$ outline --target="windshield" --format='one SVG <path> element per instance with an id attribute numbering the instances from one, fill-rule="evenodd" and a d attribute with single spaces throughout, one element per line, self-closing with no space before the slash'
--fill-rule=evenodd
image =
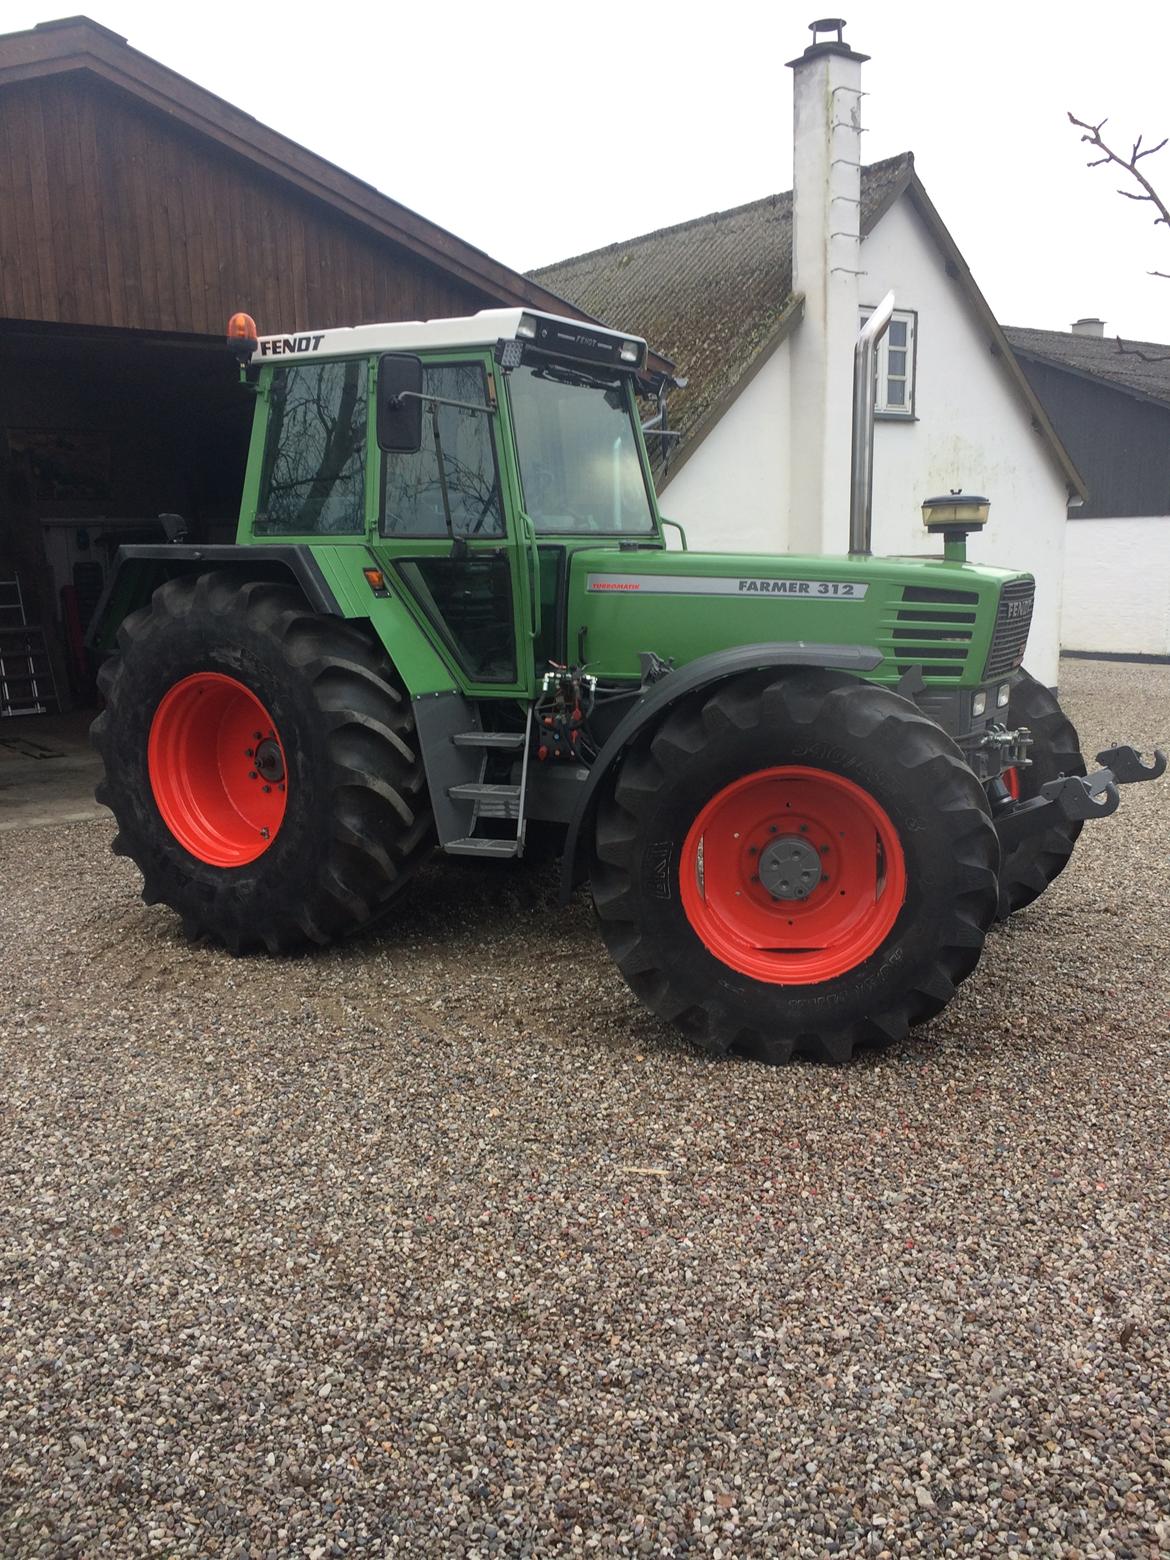
<path id="1" fill-rule="evenodd" d="M 511 407 L 526 509 L 538 532 L 546 534 L 646 534 L 655 531 L 654 518 L 639 456 L 635 429 L 624 386 L 619 377 L 594 376 L 553 363 L 519 366 L 509 376 Z"/>

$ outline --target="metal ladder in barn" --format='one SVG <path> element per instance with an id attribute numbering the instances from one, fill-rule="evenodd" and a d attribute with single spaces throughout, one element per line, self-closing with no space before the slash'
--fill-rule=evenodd
<path id="1" fill-rule="evenodd" d="M 473 803 L 470 831 L 466 837 L 449 841 L 442 847 L 447 854 L 500 858 L 521 856 L 524 848 L 526 828 L 525 806 L 528 769 L 527 759 L 532 727 L 533 707 L 530 703 L 524 733 L 486 730 L 455 732 L 450 739 L 455 748 L 477 750 L 481 755 L 479 780 L 449 785 L 447 794 L 453 801 Z M 488 763 L 494 754 L 519 753 L 521 757 L 520 784 L 486 781 Z M 512 837 L 500 838 L 476 834 L 477 826 L 482 819 L 507 819 L 516 821 L 516 834 Z"/>
<path id="2" fill-rule="evenodd" d="M 28 624 L 19 577 L 0 581 L 0 718 L 47 713 L 57 701 L 56 691 L 51 662 L 42 627 Z"/>

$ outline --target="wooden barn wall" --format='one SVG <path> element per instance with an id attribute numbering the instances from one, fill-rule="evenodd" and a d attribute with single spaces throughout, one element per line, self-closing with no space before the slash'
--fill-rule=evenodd
<path id="1" fill-rule="evenodd" d="M 222 335 L 228 315 L 242 307 L 254 315 L 263 331 L 278 331 L 473 312 L 493 301 L 180 126 L 85 73 L 17 82 L 0 89 L 0 317 Z"/>

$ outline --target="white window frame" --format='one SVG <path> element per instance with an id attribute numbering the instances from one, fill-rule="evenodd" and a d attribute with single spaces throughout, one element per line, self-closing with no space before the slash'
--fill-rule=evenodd
<path id="1" fill-rule="evenodd" d="M 891 318 L 891 327 L 897 322 L 906 326 L 906 346 L 895 350 L 906 352 L 905 373 L 890 375 L 890 330 L 886 332 L 878 344 L 876 356 L 876 379 L 875 412 L 880 417 L 902 420 L 915 420 L 917 321 L 917 310 L 895 310 Z M 905 399 L 903 404 L 891 402 L 889 392 L 891 379 L 905 383 Z M 872 306 L 861 308 L 860 323 L 864 324 L 874 310 Z"/>

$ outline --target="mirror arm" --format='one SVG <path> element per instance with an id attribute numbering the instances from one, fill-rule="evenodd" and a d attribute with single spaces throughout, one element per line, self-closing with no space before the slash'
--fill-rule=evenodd
<path id="1" fill-rule="evenodd" d="M 431 405 L 433 411 L 438 406 L 449 406 L 482 414 L 495 415 L 497 408 L 493 405 L 487 404 L 477 405 L 473 403 L 412 391 L 402 391 L 389 398 L 389 404 L 395 407 L 400 406 L 402 402 L 408 399 L 418 400 Z"/>

